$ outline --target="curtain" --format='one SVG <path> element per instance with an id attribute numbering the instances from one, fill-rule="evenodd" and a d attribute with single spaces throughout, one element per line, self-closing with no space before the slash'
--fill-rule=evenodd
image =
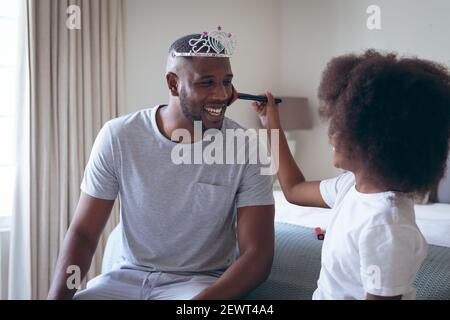
<path id="1" fill-rule="evenodd" d="M 29 97 L 19 110 L 19 161 L 15 199 L 15 213 L 12 231 L 9 292 L 12 299 L 45 299 L 49 289 L 60 248 L 78 202 L 82 177 L 95 137 L 104 123 L 122 113 L 125 99 L 124 72 L 123 0 L 26 0 Z M 101 238 L 87 278 L 91 278 L 100 273 L 102 253 L 109 233 L 119 221 L 117 202 L 109 221 Z"/>

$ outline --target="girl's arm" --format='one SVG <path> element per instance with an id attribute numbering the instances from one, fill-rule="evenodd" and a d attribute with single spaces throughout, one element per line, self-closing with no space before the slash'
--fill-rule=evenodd
<path id="1" fill-rule="evenodd" d="M 272 95 L 268 92 L 265 93 L 268 99 L 268 103 L 254 102 L 252 105 L 259 117 L 264 128 L 268 130 L 269 138 L 271 134 L 271 130 L 279 129 L 279 163 L 275 163 L 278 170 L 278 177 L 283 192 L 287 200 L 291 203 L 304 206 L 309 206 L 329 208 L 323 199 L 320 193 L 320 181 L 307 181 L 295 161 L 289 149 L 287 141 L 279 119 L 279 114 Z M 278 160 L 276 156 L 271 157 L 276 161 Z M 272 152 L 274 152 L 273 146 L 271 146 Z"/>

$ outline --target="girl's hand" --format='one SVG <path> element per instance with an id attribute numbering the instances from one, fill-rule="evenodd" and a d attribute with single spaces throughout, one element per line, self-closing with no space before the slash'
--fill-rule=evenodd
<path id="1" fill-rule="evenodd" d="M 265 92 L 267 93 L 261 94 L 266 96 L 269 102 L 258 102 L 256 101 L 252 103 L 252 106 L 257 113 L 260 119 L 262 126 L 266 129 L 275 129 L 280 128 L 280 124 L 278 108 L 275 103 L 273 95 L 269 92 Z"/>

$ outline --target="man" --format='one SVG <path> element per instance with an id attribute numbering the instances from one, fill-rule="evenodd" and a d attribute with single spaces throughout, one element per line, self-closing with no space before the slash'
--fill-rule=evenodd
<path id="1" fill-rule="evenodd" d="M 109 121 L 101 130 L 94 145 L 81 187 L 82 191 L 76 213 L 67 233 L 57 266 L 48 299 L 71 299 L 76 292 L 67 287 L 67 268 L 72 265 L 79 266 L 83 278 L 88 270 L 101 233 L 108 219 L 116 197 L 120 194 L 123 259 L 114 270 L 90 281 L 88 288 L 75 295 L 75 299 L 233 299 L 243 297 L 267 278 L 271 268 L 274 246 L 274 212 L 271 176 L 260 175 L 260 165 L 247 163 L 243 164 L 193 164 L 175 165 L 171 157 L 173 148 L 180 143 L 206 144 L 206 141 L 195 141 L 194 121 L 202 121 L 203 131 L 213 128 L 222 131 L 240 128 L 237 124 L 224 116 L 225 110 L 237 97 L 232 81 L 228 40 L 223 36 L 218 51 L 212 35 L 206 33 L 186 36 L 175 41 L 169 51 L 166 79 L 170 95 L 168 104 L 140 111 Z M 194 139 L 171 141 L 176 129 L 186 129 Z"/>

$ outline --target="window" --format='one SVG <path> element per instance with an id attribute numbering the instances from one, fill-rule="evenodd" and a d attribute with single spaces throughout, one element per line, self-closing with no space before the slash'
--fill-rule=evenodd
<path id="1" fill-rule="evenodd" d="M 17 106 L 17 92 L 19 77 L 18 78 L 19 70 L 18 62 L 19 45 L 18 41 L 19 33 L 19 11 L 20 1 L 0 0 L 0 39 L 1 43 L 0 58 L 0 227 L 4 226 L 6 220 L 10 220 L 12 213 L 13 197 L 16 162 L 15 158 L 16 150 L 15 145 L 16 141 L 15 118 L 15 114 Z"/>

